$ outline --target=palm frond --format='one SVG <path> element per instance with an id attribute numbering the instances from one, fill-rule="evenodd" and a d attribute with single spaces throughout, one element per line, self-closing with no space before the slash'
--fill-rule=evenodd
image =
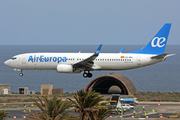
<path id="1" fill-rule="evenodd" d="M 57 99 L 57 98 L 55 95 L 52 99 L 48 99 L 48 97 L 47 96 L 42 98 L 41 100 L 41 98 L 37 96 L 39 101 L 41 102 L 39 103 L 38 101 L 34 101 L 34 104 L 40 109 L 40 113 L 35 112 L 34 114 L 34 112 L 29 115 L 30 117 L 31 118 L 35 120 L 35 119 L 42 120 L 58 120 L 65 119 L 67 117 L 70 110 L 69 108 L 71 107 L 72 103 L 72 102 L 67 100 L 63 101 L 61 99 Z"/>

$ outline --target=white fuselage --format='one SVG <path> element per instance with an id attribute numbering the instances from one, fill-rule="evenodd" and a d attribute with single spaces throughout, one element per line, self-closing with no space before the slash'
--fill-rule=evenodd
<path id="1" fill-rule="evenodd" d="M 6 65 L 12 68 L 19 70 L 57 70 L 57 65 L 61 64 L 72 65 L 79 62 L 84 60 L 90 56 L 94 54 L 92 53 L 28 53 L 24 54 L 20 54 L 13 57 L 13 59 L 10 59 L 5 62 Z M 165 60 L 163 59 L 151 59 L 152 56 L 156 56 L 155 55 L 145 54 L 140 54 L 120 53 L 100 53 L 98 57 L 97 58 L 93 60 L 94 64 L 93 67 L 92 65 L 93 70 L 123 70 L 132 69 L 145 66 L 151 65 Z M 84 69 L 79 69 L 79 73 L 80 72 Z"/>
<path id="2" fill-rule="evenodd" d="M 105 70 L 125 70 L 137 68 L 155 64 L 156 63 L 160 62 L 165 60 L 167 56 L 167 53 L 164 53 L 169 33 L 171 27 L 171 23 L 166 23 L 149 42 L 146 46 L 141 49 L 127 53 L 123 53 L 124 49 L 124 47 L 121 51 L 121 53 L 100 53 L 102 45 L 101 43 L 94 53 L 29 53 L 17 55 L 10 59 L 4 62 L 4 64 L 16 70 L 21 71 L 20 76 L 23 76 L 22 70 L 55 70 L 59 73 L 79 73 L 84 70 L 83 77 L 92 77 L 92 73 L 90 73 L 90 71 Z"/>

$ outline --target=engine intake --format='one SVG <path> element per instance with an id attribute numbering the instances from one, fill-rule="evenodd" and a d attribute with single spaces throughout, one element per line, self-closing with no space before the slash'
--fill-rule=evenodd
<path id="1" fill-rule="evenodd" d="M 58 65 L 57 66 L 57 72 L 60 73 L 73 73 L 73 66 L 72 65 L 60 64 Z"/>

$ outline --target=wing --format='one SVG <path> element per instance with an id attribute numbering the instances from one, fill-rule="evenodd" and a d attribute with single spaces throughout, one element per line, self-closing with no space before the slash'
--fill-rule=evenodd
<path id="1" fill-rule="evenodd" d="M 81 68 L 91 70 L 95 69 L 93 67 L 94 63 L 93 60 L 97 57 L 98 57 L 99 54 L 102 46 L 102 44 L 101 44 L 92 56 L 89 57 L 84 60 L 79 62 L 75 64 L 73 64 L 73 67 L 76 68 Z"/>

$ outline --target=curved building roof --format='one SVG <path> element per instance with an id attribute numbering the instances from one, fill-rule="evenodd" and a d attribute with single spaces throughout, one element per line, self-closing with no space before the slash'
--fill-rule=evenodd
<path id="1" fill-rule="evenodd" d="M 102 94 L 115 94 L 128 95 L 133 94 L 137 92 L 136 88 L 132 81 L 130 80 L 126 77 L 120 74 L 110 73 L 111 74 L 107 75 L 100 76 L 91 81 L 87 86 L 85 90 L 86 91 L 90 89 L 97 91 L 95 92 L 100 92 Z"/>

